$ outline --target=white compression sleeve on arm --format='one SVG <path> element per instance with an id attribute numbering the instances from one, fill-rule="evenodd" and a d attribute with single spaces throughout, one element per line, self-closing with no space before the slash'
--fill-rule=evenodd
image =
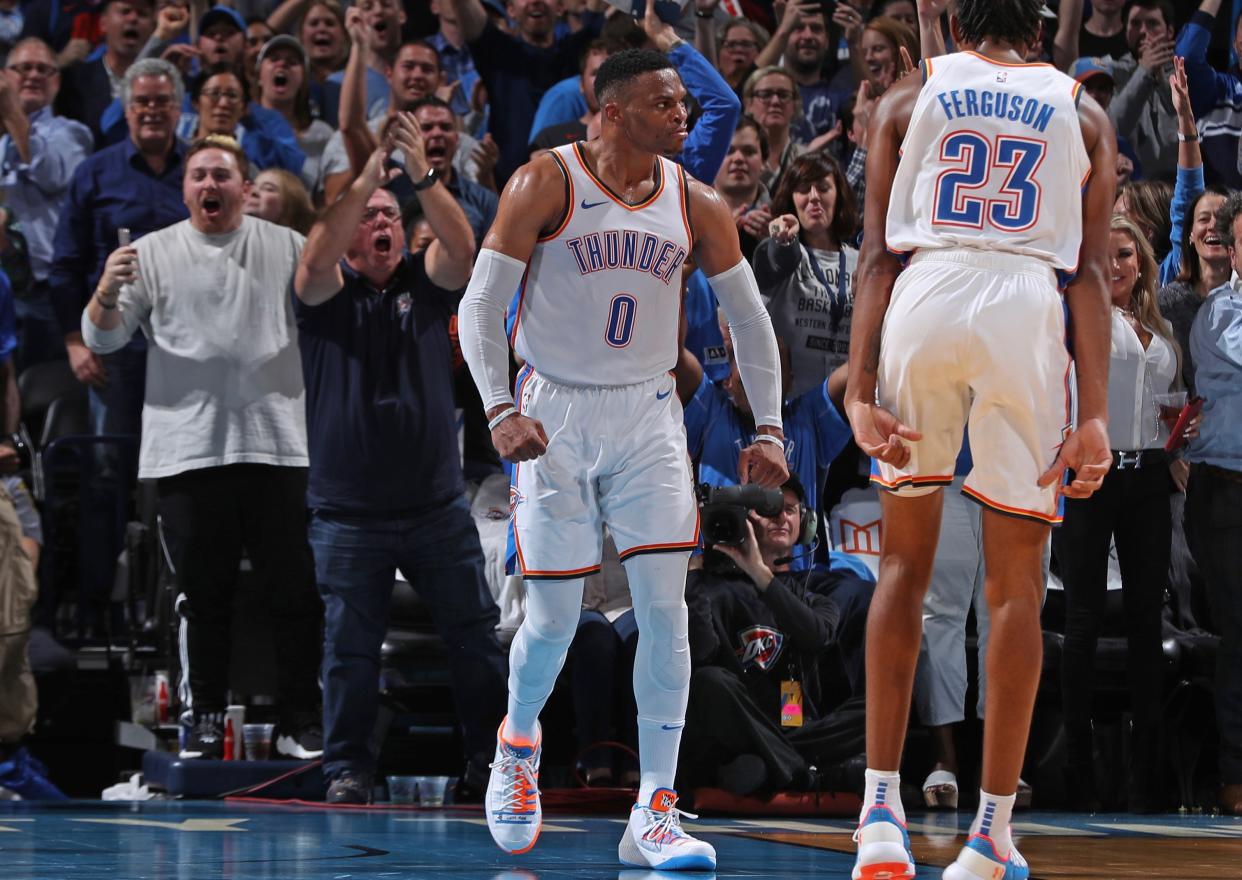
<path id="1" fill-rule="evenodd" d="M 491 249 L 483 248 L 477 257 L 471 278 L 459 307 L 459 343 L 483 402 L 485 412 L 499 405 L 509 405 L 513 403 L 509 379 L 509 347 L 504 331 L 504 317 L 510 301 L 520 285 L 526 266 L 520 261 Z"/>
<path id="2" fill-rule="evenodd" d="M 756 425 L 782 428 L 782 386 L 778 348 L 770 318 L 760 299 L 756 279 L 748 262 L 743 258 L 739 263 L 722 273 L 707 279 L 725 312 L 733 341 L 734 355 L 753 414 Z"/>

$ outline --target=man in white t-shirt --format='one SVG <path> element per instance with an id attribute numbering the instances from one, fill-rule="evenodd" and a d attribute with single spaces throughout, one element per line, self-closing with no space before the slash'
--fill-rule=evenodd
<path id="1" fill-rule="evenodd" d="M 191 217 L 115 250 L 110 256 L 81 322 L 84 341 L 98 354 L 117 350 L 141 327 L 150 342 L 138 477 L 157 480 L 162 530 L 177 581 L 183 667 L 179 693 L 192 731 L 180 757 L 221 758 L 223 750 L 233 600 L 243 546 L 271 604 L 281 716 L 275 751 L 301 760 L 320 757 L 323 748 L 317 679 L 322 609 L 315 587 L 305 514 L 308 455 L 302 376 L 290 287 L 305 239 L 298 232 L 241 213 L 249 187 L 247 157 L 233 139 L 215 136 L 196 141 L 186 153 L 183 196 Z"/>

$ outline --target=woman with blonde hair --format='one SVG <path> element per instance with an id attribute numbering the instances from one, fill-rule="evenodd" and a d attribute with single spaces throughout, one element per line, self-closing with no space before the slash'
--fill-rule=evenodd
<path id="1" fill-rule="evenodd" d="M 1092 717 L 1095 652 L 1106 608 L 1110 543 L 1115 543 L 1121 576 L 1133 725 L 1132 729 L 1129 809 L 1134 812 L 1153 812 L 1163 808 L 1159 735 L 1163 688 L 1161 619 L 1172 535 L 1170 499 L 1174 486 L 1165 445 L 1170 429 L 1159 398 L 1180 386 L 1179 355 L 1170 325 L 1161 316 L 1156 298 L 1158 266 L 1149 242 L 1136 222 L 1116 213 L 1111 220 L 1111 346 L 1108 397 L 1110 442 L 1114 463 L 1099 490 L 1089 499 L 1066 499 L 1063 526 L 1054 531 L 1053 546 L 1064 586 L 1066 619 L 1062 665 L 1062 697 L 1067 743 L 1066 783 L 1075 808 L 1098 809 L 1094 783 Z"/>
<path id="2" fill-rule="evenodd" d="M 299 178 L 286 170 L 273 168 L 262 171 L 255 180 L 244 207 L 244 212 L 292 229 L 304 235 L 308 233 L 317 217 L 306 189 Z"/>

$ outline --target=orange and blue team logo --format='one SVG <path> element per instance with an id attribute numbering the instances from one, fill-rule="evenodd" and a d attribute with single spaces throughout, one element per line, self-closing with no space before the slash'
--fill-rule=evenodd
<path id="1" fill-rule="evenodd" d="M 762 670 L 766 671 L 773 667 L 780 655 L 785 637 L 779 630 L 760 625 L 756 625 L 748 628 L 739 633 L 740 646 L 735 652 L 744 668 L 753 663 Z"/>
<path id="2" fill-rule="evenodd" d="M 516 486 L 511 485 L 509 489 L 509 515 L 511 520 L 515 514 L 517 506 L 525 501 L 525 496 Z"/>

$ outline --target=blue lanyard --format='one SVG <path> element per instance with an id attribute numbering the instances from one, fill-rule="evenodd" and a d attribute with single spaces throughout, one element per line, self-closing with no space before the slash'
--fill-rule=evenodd
<path id="1" fill-rule="evenodd" d="M 846 300 L 845 288 L 846 270 L 846 257 L 844 245 L 839 245 L 839 262 L 838 283 L 836 291 L 829 284 L 823 270 L 813 252 L 808 246 L 802 245 L 804 251 L 809 261 L 812 270 L 817 279 L 826 290 L 831 301 L 830 312 L 832 330 L 836 331 L 844 315 Z"/>

